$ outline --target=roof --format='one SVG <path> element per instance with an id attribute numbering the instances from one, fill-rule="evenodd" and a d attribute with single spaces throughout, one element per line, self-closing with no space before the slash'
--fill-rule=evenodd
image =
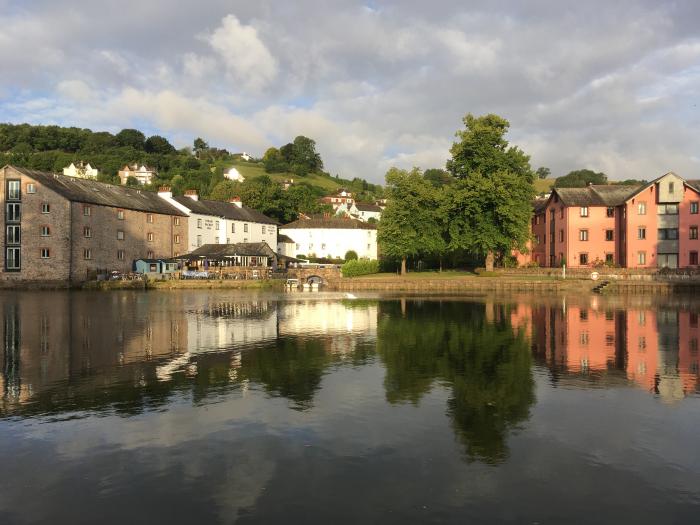
<path id="1" fill-rule="evenodd" d="M 367 203 L 359 203 L 355 202 L 355 207 L 360 211 L 372 212 L 381 213 L 382 211 L 381 207 L 375 204 Z"/>
<path id="2" fill-rule="evenodd" d="M 40 171 L 12 166 L 7 167 L 33 179 L 62 196 L 71 201 L 168 215 L 187 216 L 185 214 L 153 192 L 122 186 L 111 185 L 93 180 Z"/>
<path id="3" fill-rule="evenodd" d="M 549 199 L 550 198 L 536 198 L 533 202 L 532 204 L 533 208 L 535 214 L 543 213 L 546 209 Z"/>
<path id="4" fill-rule="evenodd" d="M 330 217 L 328 218 L 322 218 L 300 219 L 291 223 L 282 226 L 281 229 L 287 230 L 290 229 L 359 229 L 376 230 L 376 225 L 349 218 Z"/>
<path id="5" fill-rule="evenodd" d="M 205 244 L 190 253 L 179 257 L 182 259 L 194 259 L 198 258 L 219 259 L 236 256 L 260 256 L 275 257 L 276 253 L 264 242 L 258 243 L 215 244 Z"/>
<path id="6" fill-rule="evenodd" d="M 278 225 L 278 221 L 267 216 L 251 208 L 244 206 L 239 207 L 235 204 L 227 202 L 208 200 L 195 200 L 185 196 L 174 196 L 173 199 L 177 202 L 183 205 L 195 213 L 206 215 L 211 215 L 221 217 L 232 220 Z"/>
<path id="7" fill-rule="evenodd" d="M 700 180 L 686 180 L 685 183 L 693 189 L 699 192 L 700 192 Z"/>
<path id="8" fill-rule="evenodd" d="M 280 243 L 294 243 L 295 241 L 286 235 L 280 234 L 278 234 L 277 238 L 277 242 Z"/>
<path id="9" fill-rule="evenodd" d="M 556 193 L 565 206 L 616 206 L 624 204 L 628 199 L 640 190 L 640 186 L 606 185 L 591 185 L 583 188 L 553 188 L 552 194 Z"/>

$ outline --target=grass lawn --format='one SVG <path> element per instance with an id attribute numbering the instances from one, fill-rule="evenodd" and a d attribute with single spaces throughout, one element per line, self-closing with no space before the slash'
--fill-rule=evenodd
<path id="1" fill-rule="evenodd" d="M 233 163 L 237 170 L 246 178 L 256 178 L 267 174 L 272 180 L 280 183 L 288 179 L 294 179 L 295 182 L 305 182 L 311 185 L 320 187 L 327 191 L 332 192 L 342 187 L 342 183 L 332 178 L 317 174 L 310 174 L 300 178 L 292 173 L 285 172 L 281 173 L 266 173 L 262 165 L 254 162 L 238 161 Z"/>

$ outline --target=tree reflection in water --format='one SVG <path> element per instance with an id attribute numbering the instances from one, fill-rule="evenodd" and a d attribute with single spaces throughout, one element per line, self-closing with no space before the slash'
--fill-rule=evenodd
<path id="1" fill-rule="evenodd" d="M 524 333 L 511 326 L 506 313 L 509 306 L 461 302 L 413 301 L 402 304 L 398 302 L 385 302 L 381 304 L 377 349 L 386 369 L 385 387 L 387 400 L 391 403 L 411 402 L 415 404 L 439 382 L 451 387 L 451 396 L 448 402 L 447 412 L 469 459 L 479 459 L 491 463 L 499 463 L 507 457 L 507 433 L 529 417 L 529 411 L 535 400 L 529 345 Z"/>

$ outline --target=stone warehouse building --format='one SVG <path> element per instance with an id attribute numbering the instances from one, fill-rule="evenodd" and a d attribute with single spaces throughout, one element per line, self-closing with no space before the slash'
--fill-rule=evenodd
<path id="1" fill-rule="evenodd" d="M 10 166 L 0 169 L 0 199 L 2 203 L 2 221 L 4 226 L 3 249 L 0 255 L 3 272 L 2 281 L 80 282 L 92 278 L 97 271 L 111 271 L 130 272 L 135 258 L 169 258 L 187 252 L 188 218 L 185 214 L 152 192 L 110 185 L 90 180 Z"/>

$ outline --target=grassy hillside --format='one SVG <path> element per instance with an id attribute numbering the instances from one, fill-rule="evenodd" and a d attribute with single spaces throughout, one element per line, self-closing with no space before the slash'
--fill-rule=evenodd
<path id="1" fill-rule="evenodd" d="M 246 178 L 254 178 L 266 175 L 276 182 L 282 182 L 285 180 L 292 179 L 296 182 L 303 182 L 322 188 L 328 192 L 332 192 L 342 187 L 350 186 L 351 182 L 341 179 L 336 179 L 332 177 L 315 173 L 300 177 L 290 173 L 266 173 L 261 163 L 250 161 L 236 160 L 228 163 L 222 163 L 222 168 L 226 169 L 233 166 Z"/>

